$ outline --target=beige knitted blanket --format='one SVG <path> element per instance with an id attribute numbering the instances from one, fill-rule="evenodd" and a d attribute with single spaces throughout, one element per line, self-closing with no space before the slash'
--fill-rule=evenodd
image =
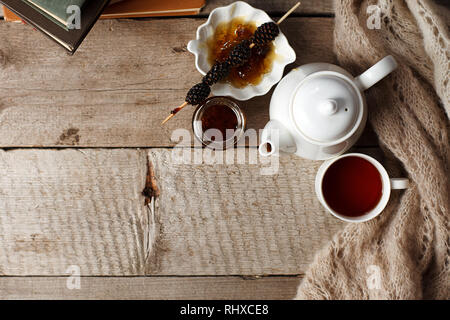
<path id="1" fill-rule="evenodd" d="M 385 153 L 388 171 L 394 176 L 408 175 L 413 185 L 406 191 L 394 191 L 388 206 L 378 218 L 366 223 L 347 225 L 345 229 L 334 237 L 331 243 L 318 254 L 298 289 L 297 299 L 449 299 L 449 289 L 449 184 L 450 150 L 449 144 L 450 84 L 449 11 L 442 7 L 438 9 L 434 2 L 422 0 L 337 0 L 336 5 L 335 50 L 340 64 L 357 75 L 388 54 L 395 55 L 400 67 L 391 75 L 367 91 L 369 110 L 369 120 L 378 136 L 380 144 Z M 380 29 L 368 29 L 367 19 L 378 10 L 370 5 L 377 5 L 380 13 Z"/>

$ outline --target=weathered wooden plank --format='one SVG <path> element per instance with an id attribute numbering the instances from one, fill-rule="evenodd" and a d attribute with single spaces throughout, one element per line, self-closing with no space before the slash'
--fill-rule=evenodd
<path id="1" fill-rule="evenodd" d="M 323 210 L 314 195 L 314 178 L 320 162 L 303 160 L 297 157 L 272 157 L 268 163 L 258 159 L 255 148 L 239 148 L 236 153 L 243 151 L 234 161 L 213 165 L 208 156 L 208 150 L 203 150 L 202 162 L 195 162 L 199 158 L 181 162 L 176 155 L 202 152 L 201 149 L 178 148 L 141 150 L 129 149 L 22 150 L 0 151 L 0 202 L 0 275 L 65 275 L 68 267 L 72 265 L 79 266 L 82 276 L 109 275 L 181 275 L 292 275 L 303 274 L 314 255 L 343 225 Z M 147 178 L 147 151 L 153 171 L 158 192 L 154 214 L 145 205 L 143 192 Z"/>
<path id="2" fill-rule="evenodd" d="M 299 0 L 248 0 L 246 2 L 255 7 L 265 10 L 268 14 L 275 15 L 279 15 L 283 14 L 293 6 Z M 333 0 L 316 0 L 312 1 L 301 1 L 302 3 L 300 7 L 296 10 L 295 14 L 306 14 L 329 15 L 334 14 Z M 201 14 L 208 13 L 217 7 L 227 5 L 233 2 L 233 0 L 208 0 L 205 6 L 201 12 Z"/>
<path id="3" fill-rule="evenodd" d="M 0 299 L 115 299 L 120 299 L 203 300 L 256 300 L 291 299 L 295 296 L 297 287 L 301 279 L 300 277 L 267 277 L 256 279 L 246 279 L 239 277 L 80 277 L 80 289 L 68 290 L 67 285 L 68 277 L 0 277 Z"/>
<path id="4" fill-rule="evenodd" d="M 148 261 L 147 275 L 191 275 L 284 274 L 302 274 L 311 262 L 315 254 L 344 224 L 325 212 L 316 198 L 314 190 L 315 173 L 322 162 L 304 160 L 294 156 L 272 157 L 265 162 L 257 157 L 256 149 L 237 149 L 234 161 L 226 162 L 226 157 L 233 159 L 232 154 L 219 152 L 215 154 L 215 162 L 207 150 L 178 148 L 171 150 L 149 150 L 149 159 L 153 166 L 159 193 L 155 218 L 158 235 L 154 240 L 154 257 Z"/>
<path id="5" fill-rule="evenodd" d="M 0 233 L 0 275 L 65 275 L 69 267 L 73 265 L 78 266 L 82 275 L 143 275 L 146 249 L 144 240 L 148 225 L 148 212 L 142 194 L 146 178 L 146 155 L 142 150 L 24 150 L 0 151 Z"/>
<path id="6" fill-rule="evenodd" d="M 180 103 L 191 85 L 202 78 L 194 66 L 194 58 L 186 49 L 187 42 L 194 37 L 197 26 L 203 23 L 205 19 L 170 19 L 146 21 L 114 20 L 98 22 L 75 56 L 70 57 L 38 33 L 25 25 L 0 22 L 0 147 L 66 146 L 100 147 L 167 147 L 176 144 L 170 139 L 172 131 L 179 128 L 191 129 L 192 108 L 188 108 L 163 127 L 159 124 L 172 108 Z M 281 27 L 298 54 L 296 65 L 317 61 L 335 62 L 332 46 L 333 18 L 289 18 Z M 240 103 L 247 114 L 248 128 L 261 129 L 268 120 L 270 94 Z"/>

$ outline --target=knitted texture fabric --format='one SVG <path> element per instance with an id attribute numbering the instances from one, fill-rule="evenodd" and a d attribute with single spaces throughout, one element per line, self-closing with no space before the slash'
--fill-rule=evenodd
<path id="1" fill-rule="evenodd" d="M 388 54 L 394 55 L 399 64 L 398 69 L 379 83 L 365 92 L 369 110 L 369 120 L 379 139 L 379 143 L 385 155 L 385 166 L 392 177 L 409 176 L 410 186 L 406 191 L 393 191 L 388 205 L 378 218 L 365 223 L 349 224 L 339 233 L 334 236 L 330 244 L 318 253 L 298 289 L 296 299 L 449 299 L 449 183 L 450 151 L 449 143 L 450 89 L 450 58 L 448 18 L 450 14 L 445 7 L 438 8 L 434 2 L 422 0 L 340 0 L 335 2 L 336 9 L 335 30 L 335 51 L 340 65 L 355 74 L 359 74 Z M 380 14 L 380 29 L 370 29 L 366 20 L 378 9 Z"/>

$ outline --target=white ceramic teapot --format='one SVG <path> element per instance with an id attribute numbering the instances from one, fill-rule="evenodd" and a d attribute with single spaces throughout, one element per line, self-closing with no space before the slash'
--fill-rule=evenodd
<path id="1" fill-rule="evenodd" d="M 301 66 L 293 70 L 281 80 L 273 94 L 270 105 L 270 120 L 265 127 L 261 135 L 260 154 L 264 156 L 281 153 L 294 153 L 301 157 L 316 160 L 325 160 L 342 154 L 354 144 L 364 130 L 367 118 L 367 108 L 363 92 L 396 69 L 397 64 L 393 56 L 387 56 L 378 62 L 358 77 L 354 77 L 339 66 L 326 63 L 313 63 Z"/>

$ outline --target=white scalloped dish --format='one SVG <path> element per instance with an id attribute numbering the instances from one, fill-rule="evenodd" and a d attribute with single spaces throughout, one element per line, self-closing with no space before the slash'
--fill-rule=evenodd
<path id="1" fill-rule="evenodd" d="M 188 44 L 187 49 L 195 55 L 195 63 L 197 69 L 203 76 L 210 70 L 211 66 L 208 60 L 208 49 L 207 42 L 210 37 L 212 37 L 218 25 L 224 22 L 229 22 L 235 18 L 242 18 L 246 21 L 253 22 L 258 26 L 266 22 L 274 21 L 263 11 L 255 8 L 242 1 L 237 1 L 227 6 L 214 9 L 210 14 L 207 22 L 198 27 L 196 35 L 196 40 L 191 40 Z M 273 86 L 281 80 L 286 65 L 295 61 L 296 54 L 281 31 L 273 42 L 276 57 L 273 61 L 271 72 L 265 74 L 259 84 L 255 85 L 248 85 L 243 88 L 238 88 L 226 82 L 220 82 L 213 85 L 211 89 L 212 94 L 216 96 L 229 96 L 239 100 L 247 100 L 253 97 L 266 94 Z"/>

